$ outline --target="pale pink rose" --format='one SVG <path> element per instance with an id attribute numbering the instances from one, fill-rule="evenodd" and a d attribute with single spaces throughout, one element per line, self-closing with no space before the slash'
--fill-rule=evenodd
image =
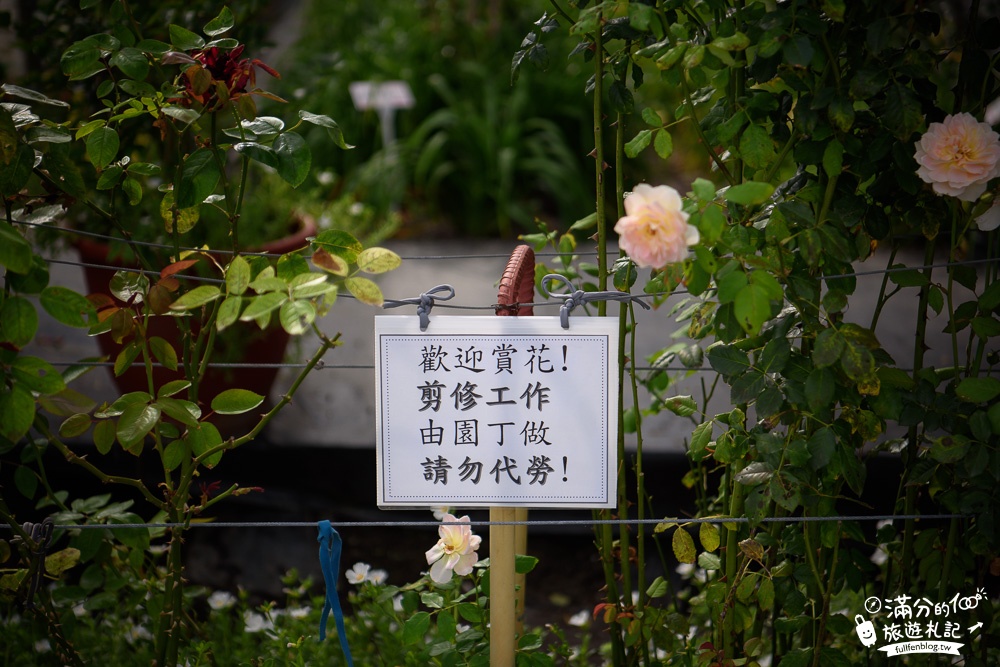
<path id="1" fill-rule="evenodd" d="M 472 533 L 469 516 L 463 516 L 459 520 L 450 514 L 445 514 L 442 518 L 443 525 L 439 526 L 439 541 L 425 553 L 427 563 L 431 565 L 430 574 L 433 581 L 444 584 L 451 580 L 453 572 L 462 576 L 470 574 L 473 566 L 478 560 L 477 550 L 481 542 L 481 537 Z"/>
<path id="2" fill-rule="evenodd" d="M 994 201 L 991 207 L 985 212 L 975 219 L 976 225 L 980 231 L 988 232 L 1000 227 L 1000 199 Z"/>
<path id="3" fill-rule="evenodd" d="M 1000 137 L 988 124 L 977 121 L 971 114 L 961 113 L 947 116 L 942 123 L 931 123 L 925 133 L 916 144 L 915 158 L 919 165 L 917 175 L 925 182 L 931 184 L 935 194 L 953 196 L 964 201 L 975 201 L 984 193 L 990 180 L 1000 176 Z"/>
<path id="4" fill-rule="evenodd" d="M 699 240 L 698 230 L 687 222 L 689 215 L 682 210 L 681 197 L 675 189 L 663 185 L 654 187 L 640 183 L 625 199 L 624 204 L 626 215 L 619 219 L 614 229 L 619 235 L 619 245 L 639 267 L 662 268 L 668 264 L 683 260 L 687 255 L 689 246 L 696 244 Z"/>

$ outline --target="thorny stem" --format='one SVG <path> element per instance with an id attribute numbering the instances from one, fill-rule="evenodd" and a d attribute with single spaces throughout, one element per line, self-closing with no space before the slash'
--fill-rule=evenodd
<path id="1" fill-rule="evenodd" d="M 595 143 L 594 156 L 595 160 L 596 208 L 598 251 L 598 290 L 605 291 L 607 287 L 607 234 L 604 201 L 603 100 L 603 89 L 604 66 L 603 57 L 603 14 L 598 14 L 598 27 L 594 34 L 595 50 L 594 66 L 595 70 L 595 79 L 593 108 L 594 138 Z M 613 538 L 613 529 L 611 523 L 603 523 L 597 532 L 596 539 L 605 576 L 607 603 L 612 606 L 614 614 L 608 627 L 611 635 L 613 661 L 617 664 L 624 664 L 625 655 L 620 626 L 617 619 L 617 614 L 621 603 L 615 576 L 612 550 Z M 606 302 L 600 301 L 598 305 L 598 316 L 606 316 Z M 601 510 L 598 515 L 603 519 L 610 518 L 607 510 Z"/>
<path id="2" fill-rule="evenodd" d="M 624 216 L 624 187 L 623 178 L 625 117 L 619 112 L 616 116 L 615 131 L 615 188 L 617 217 Z M 619 362 L 618 374 L 618 415 L 624 414 L 625 406 L 625 384 L 626 338 L 628 334 L 628 313 L 631 307 L 631 303 L 619 305 L 619 343 L 618 356 Z M 617 430 L 617 448 L 619 465 L 618 474 L 618 514 L 620 520 L 627 520 L 629 512 L 625 442 L 625 429 L 620 419 Z M 628 526 L 623 524 L 619 531 L 619 555 L 622 585 L 622 593 L 631 599 L 632 584 L 631 539 Z M 619 257 L 624 256 L 623 252 L 619 249 Z M 634 347 L 634 330 L 631 339 Z M 641 573 L 641 564 L 637 570 Z M 638 404 L 633 402 L 634 408 Z"/>
<path id="3" fill-rule="evenodd" d="M 735 599 L 734 593 L 737 582 L 736 577 L 740 550 L 738 544 L 739 534 L 737 529 L 724 529 L 726 542 L 725 563 L 727 594 L 726 600 Z M 728 475 L 727 483 L 731 490 L 729 509 L 729 516 L 734 517 L 742 516 L 744 507 L 744 486 L 734 479 L 742 467 L 742 462 L 735 462 L 730 468 L 731 475 Z M 723 620 L 723 647 L 724 655 L 728 658 L 733 658 L 735 650 L 735 604 L 726 606 L 726 614 Z"/>
<path id="4" fill-rule="evenodd" d="M 929 238 L 925 240 L 924 272 L 925 280 L 919 291 L 913 363 L 913 374 L 915 378 L 923 368 L 925 349 L 929 292 L 931 287 L 932 268 L 935 250 L 935 239 Z M 912 570 L 915 523 L 914 519 L 906 519 L 904 525 L 900 579 L 901 590 L 906 590 Z M 907 444 L 903 452 L 904 470 L 904 480 L 909 478 L 917 461 L 919 430 L 919 424 L 915 424 L 908 429 Z M 904 513 L 911 516 L 916 512 L 917 490 L 916 485 L 905 485 Z"/>
<path id="5" fill-rule="evenodd" d="M 274 416 L 290 402 L 306 377 L 319 363 L 327 351 L 333 347 L 339 345 L 340 333 L 331 338 L 320 332 L 314 325 L 314 329 L 321 340 L 322 344 L 302 369 L 289 389 L 275 405 L 268 412 L 264 414 L 254 428 L 246 434 L 238 438 L 233 438 L 207 450 L 193 459 L 196 465 L 217 453 L 234 449 L 253 440 Z"/>
<path id="6" fill-rule="evenodd" d="M 39 428 L 39 432 L 43 435 L 47 442 L 51 443 L 69 463 L 82 467 L 104 484 L 111 484 L 127 486 L 138 490 L 150 504 L 160 510 L 166 510 L 167 506 L 162 500 L 153 495 L 141 480 L 107 474 L 98 468 L 87 459 L 79 456 L 70 450 L 68 446 L 60 440 L 42 423 Z"/>
<path id="7" fill-rule="evenodd" d="M 883 274 L 881 283 L 870 327 L 871 331 L 875 331 L 883 308 L 888 300 L 886 296 L 886 291 L 889 279 L 889 269 L 895 260 L 899 246 L 893 245 L 886 265 L 887 269 Z"/>
<path id="8" fill-rule="evenodd" d="M 636 353 L 635 343 L 636 335 L 636 325 L 634 304 L 628 304 L 631 327 L 630 348 L 630 378 L 632 397 L 632 403 L 636 410 L 636 444 L 635 467 L 637 490 L 637 518 L 639 522 L 637 528 L 637 587 L 639 591 L 638 612 L 642 612 L 646 602 L 645 559 L 645 526 L 642 522 L 645 518 L 645 503 L 646 493 L 644 481 L 643 462 L 643 443 L 641 414 L 638 409 L 639 401 L 634 361 Z"/>
<path id="9" fill-rule="evenodd" d="M 838 538 L 834 545 L 831 561 L 828 569 L 829 575 L 825 592 L 823 596 L 823 604 L 817 637 L 814 645 L 813 662 L 813 667 L 820 667 L 821 648 L 825 640 L 826 630 L 826 626 L 830 611 L 830 604 L 834 591 L 839 550 L 841 540 Z M 841 525 L 838 521 L 838 534 Z"/>

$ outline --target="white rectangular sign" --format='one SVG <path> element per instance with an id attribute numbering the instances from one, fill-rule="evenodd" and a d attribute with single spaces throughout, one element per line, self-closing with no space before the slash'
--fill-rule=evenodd
<path id="1" fill-rule="evenodd" d="M 615 474 L 617 467 L 618 319 L 601 317 L 570 318 L 570 329 L 562 329 L 558 317 L 433 317 L 425 332 L 420 332 L 418 317 L 380 316 L 375 318 L 378 505 L 385 507 L 448 505 L 454 507 L 513 506 L 547 508 L 612 508 L 616 503 Z"/>

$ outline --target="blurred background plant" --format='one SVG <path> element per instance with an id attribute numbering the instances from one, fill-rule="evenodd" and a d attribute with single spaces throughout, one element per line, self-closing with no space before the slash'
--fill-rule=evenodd
<path id="1" fill-rule="evenodd" d="M 566 226 L 587 213 L 592 195 L 587 174 L 590 125 L 588 111 L 573 101 L 585 88 L 588 74 L 568 56 L 573 40 L 557 34 L 537 57 L 546 59 L 560 76 L 542 78 L 528 70 L 512 87 L 510 59 L 523 40 L 523 25 L 534 21 L 546 6 L 542 1 L 445 2 L 440 0 L 351 2 L 314 0 L 306 6 L 302 35 L 289 55 L 297 65 L 288 68 L 278 90 L 283 96 L 335 115 L 357 149 L 348 153 L 325 150 L 330 141 L 317 131 L 303 135 L 314 148 L 317 171 L 334 177 L 330 184 L 318 184 L 326 200 L 349 196 L 372 207 L 381 219 L 402 201 L 399 235 L 414 236 L 424 233 L 473 236 L 512 235 L 534 229 L 535 217 Z M 377 113 L 354 113 L 348 87 L 353 81 L 405 81 L 413 91 L 414 107 L 397 113 L 398 153 L 404 168 L 401 182 L 388 178 Z"/>

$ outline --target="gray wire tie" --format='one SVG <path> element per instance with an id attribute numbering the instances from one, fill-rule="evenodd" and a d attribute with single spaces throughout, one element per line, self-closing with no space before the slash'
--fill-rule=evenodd
<path id="1" fill-rule="evenodd" d="M 643 297 L 619 291 L 606 291 L 588 292 L 580 289 L 570 292 L 554 292 L 550 287 L 550 283 L 561 283 L 568 291 L 573 288 L 572 283 L 565 277 L 559 274 L 548 274 L 541 279 L 540 286 L 541 290 L 547 298 L 560 298 L 565 299 L 560 309 L 560 321 L 562 328 L 569 329 L 569 313 L 578 306 L 594 301 L 614 301 L 626 303 L 631 302 L 637 303 L 648 311 L 652 307 L 643 301 Z"/>
<path id="2" fill-rule="evenodd" d="M 454 288 L 448 284 L 438 285 L 423 293 L 418 297 L 414 297 L 396 300 L 385 300 L 383 304 L 383 308 L 392 308 L 404 305 L 417 305 L 417 314 L 419 318 L 420 328 L 421 331 L 426 331 L 429 324 L 429 319 L 430 313 L 435 303 L 435 298 L 444 301 L 454 298 L 455 294 Z M 446 296 L 434 296 L 442 294 Z"/>
<path id="3" fill-rule="evenodd" d="M 45 560 L 54 528 L 54 522 L 51 517 L 47 517 L 40 523 L 25 522 L 21 527 L 28 535 L 33 544 L 25 544 L 31 560 L 29 573 L 30 579 L 27 596 L 24 605 L 26 609 L 31 610 L 35 605 L 35 599 L 46 570 Z M 12 541 L 17 542 L 21 541 L 21 537 L 15 537 Z"/>

